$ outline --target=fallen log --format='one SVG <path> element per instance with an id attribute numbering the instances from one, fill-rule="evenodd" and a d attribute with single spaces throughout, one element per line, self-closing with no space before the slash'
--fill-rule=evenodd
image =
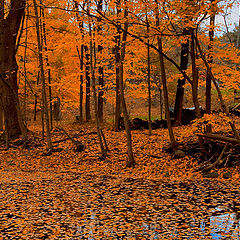
<path id="1" fill-rule="evenodd" d="M 235 144 L 240 144 L 240 141 L 235 138 L 227 137 L 217 134 L 209 133 L 196 133 L 197 136 L 206 138 L 215 140 L 219 141 L 224 142 Z"/>
<path id="2" fill-rule="evenodd" d="M 70 139 L 75 146 L 75 150 L 76 152 L 80 152 L 84 150 L 85 147 L 84 144 L 83 144 L 80 142 L 76 140 L 67 133 L 63 128 L 57 127 L 57 129 L 63 132 L 68 138 L 69 139 Z"/>

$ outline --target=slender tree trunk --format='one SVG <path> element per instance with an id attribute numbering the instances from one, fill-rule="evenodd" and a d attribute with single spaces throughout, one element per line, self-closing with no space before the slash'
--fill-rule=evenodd
<path id="1" fill-rule="evenodd" d="M 44 111 L 43 100 L 41 103 L 41 118 L 42 132 L 42 138 L 44 141 L 45 135 L 45 130 L 44 115 Z"/>
<path id="2" fill-rule="evenodd" d="M 167 85 L 167 81 L 165 67 L 163 55 L 164 54 L 160 54 L 163 53 L 162 40 L 160 36 L 157 37 L 159 55 L 161 74 L 162 84 L 163 88 L 164 100 L 165 108 L 165 112 L 167 123 L 169 135 L 170 140 L 173 151 L 176 152 L 177 150 L 178 143 L 176 142 L 173 131 L 172 126 L 169 108 L 168 92 Z M 156 26 L 159 27 L 160 23 L 159 15 L 158 2 L 159 1 L 155 0 L 157 6 L 155 10 L 156 18 Z"/>
<path id="3" fill-rule="evenodd" d="M 98 75 L 99 73 L 98 80 L 99 85 L 98 96 L 98 113 L 99 121 L 102 122 L 103 122 L 103 109 L 104 97 L 103 99 L 104 91 L 104 75 L 103 66 L 100 65 L 98 68 Z M 98 25 L 97 28 L 98 34 L 101 34 L 101 20 L 102 22 L 101 16 L 98 16 L 97 21 L 98 21 Z M 102 0 L 99 0 L 98 5 L 97 7 L 99 12 L 102 12 Z M 101 53 L 103 49 L 102 44 L 98 44 L 98 52 Z"/>
<path id="4" fill-rule="evenodd" d="M 90 65 L 92 81 L 92 86 L 94 102 L 94 106 L 95 120 L 97 129 L 97 133 L 99 140 L 102 156 L 105 156 L 106 154 L 106 150 L 104 147 L 103 138 L 102 140 L 103 133 L 101 130 L 99 117 L 98 112 L 98 107 L 96 87 L 95 72 L 96 67 L 94 63 L 93 64 L 93 59 L 94 49 L 92 41 L 92 33 L 90 19 L 89 20 L 89 26 L 90 44 Z"/>
<path id="5" fill-rule="evenodd" d="M 125 100 L 124 94 L 123 77 L 124 69 L 123 64 L 125 56 L 126 41 L 127 37 L 128 24 L 126 21 L 124 24 L 124 29 L 121 46 L 120 59 L 119 78 L 119 79 L 120 99 L 123 113 L 125 129 L 126 133 L 127 140 L 128 154 L 128 158 L 126 163 L 126 167 L 132 167 L 136 164 L 133 153 L 132 146 L 132 139 L 130 125 L 129 117 Z M 125 10 L 125 14 L 124 12 L 125 18 L 127 18 L 128 13 L 126 9 Z"/>
<path id="6" fill-rule="evenodd" d="M 4 127 L 4 113 L 2 107 L 0 107 L 0 131 L 3 131 Z"/>
<path id="7" fill-rule="evenodd" d="M 18 66 L 16 60 L 16 41 L 20 26 L 24 13 L 26 2 L 25 0 L 11 0 L 10 5 L 10 10 L 6 18 L 4 20 L 4 13 L 5 12 L 1 11 L 0 18 L 0 95 L 3 111 L 4 109 L 5 122 L 7 122 L 6 127 L 8 134 L 9 138 L 15 137 L 26 133 L 26 127 L 23 122 L 21 114 L 19 101 L 18 96 L 17 76 Z M 3 10 L 4 1 L 1 1 L 1 10 Z"/>
<path id="8" fill-rule="evenodd" d="M 85 107 L 86 117 L 86 121 L 87 121 L 91 120 L 90 103 L 90 80 L 91 82 L 90 75 L 90 56 L 89 51 L 87 46 L 85 46 L 85 53 L 86 63 L 85 67 L 86 77 L 86 92 Z"/>
<path id="9" fill-rule="evenodd" d="M 161 83 L 159 83 L 159 99 L 160 103 L 159 101 L 160 107 L 160 118 L 162 121 L 163 117 L 163 101 L 162 92 Z"/>
<path id="10" fill-rule="evenodd" d="M 43 108 L 45 116 L 46 126 L 46 133 L 47 137 L 48 149 L 52 149 L 52 142 L 50 132 L 50 123 L 48 107 L 47 101 L 46 90 L 45 79 L 43 57 L 43 46 L 41 41 L 40 30 L 39 16 L 38 13 L 37 4 L 36 0 L 33 0 L 36 20 L 35 24 L 36 24 L 37 39 L 38 49 L 38 53 L 40 69 L 40 73 L 42 85 L 42 94 Z"/>
<path id="11" fill-rule="evenodd" d="M 209 39 L 208 51 L 209 51 L 208 63 L 211 69 L 211 65 L 213 62 L 213 50 L 212 52 L 213 47 L 214 31 L 214 27 L 213 29 L 215 22 L 215 14 L 213 9 L 210 16 L 210 22 Z M 207 71 L 206 82 L 206 112 L 207 114 L 211 114 L 211 77 L 209 71 Z M 207 125 L 206 130 L 206 132 L 210 132 L 212 131 L 211 126 L 212 125 Z M 213 8 L 215 4 L 213 6 L 213 0 L 211 0 L 211 7 Z"/>
<path id="12" fill-rule="evenodd" d="M 49 60 L 47 55 L 46 54 L 45 60 L 48 68 L 47 71 L 48 80 L 49 100 L 49 109 L 50 125 L 50 129 L 54 128 L 53 127 L 53 112 L 52 97 L 51 80 L 51 73 Z M 44 43 L 44 48 L 47 53 L 48 50 L 47 43 L 46 28 L 45 17 L 44 8 L 42 7 L 39 9 L 41 10 L 42 20 L 42 32 Z M 40 0 L 40 4 L 42 5 L 42 0 Z"/>
<path id="13" fill-rule="evenodd" d="M 165 68 L 163 56 L 160 54 L 159 53 L 160 63 L 161 73 L 162 79 L 163 91 L 164 95 L 165 111 L 167 123 L 168 128 L 169 136 L 173 151 L 176 152 L 178 144 L 177 143 L 175 139 L 172 127 L 171 118 L 170 116 L 169 105 L 168 95 L 167 82 Z M 162 46 L 162 41 L 160 37 L 158 37 L 158 47 L 161 53 L 163 51 Z"/>
<path id="14" fill-rule="evenodd" d="M 25 44 L 24 55 L 23 59 L 24 63 L 24 120 L 27 127 L 27 118 L 26 114 L 27 102 L 27 71 L 26 67 L 27 55 L 27 51 L 28 43 L 27 45 L 28 37 L 28 20 L 29 10 L 27 6 L 27 14 L 25 27 L 26 27 Z"/>
<path id="15" fill-rule="evenodd" d="M 182 79 L 178 79 L 177 91 L 175 100 L 174 115 L 175 125 L 181 125 L 182 123 L 182 111 L 183 107 L 184 91 L 184 87 L 186 79 L 184 78 Z M 186 71 L 187 69 L 188 64 L 189 46 L 189 40 L 185 40 L 187 41 L 181 44 L 181 51 L 180 66 L 181 70 Z M 184 28 L 183 33 L 184 34 L 188 34 L 189 32 L 190 31 L 186 28 Z"/>
<path id="16" fill-rule="evenodd" d="M 84 55 L 83 57 L 84 53 L 84 45 L 81 45 L 81 52 L 80 54 L 79 50 L 77 46 L 77 51 L 80 63 L 80 69 L 81 73 L 80 77 L 80 81 L 79 98 L 79 120 L 81 124 L 83 121 L 83 65 Z"/>
<path id="17" fill-rule="evenodd" d="M 79 50 L 77 46 L 78 57 L 79 55 L 80 67 L 81 74 L 80 76 L 80 80 L 79 97 L 79 120 L 82 124 L 83 120 L 83 75 L 84 57 L 84 46 L 82 43 L 80 49 L 81 49 L 81 53 L 80 54 Z M 80 14 L 78 6 L 78 2 L 76 1 L 74 1 L 76 13 L 76 17 L 78 22 L 81 35 L 82 38 L 81 39 L 83 42 L 84 38 L 83 22 L 84 21 L 80 20 L 79 14 Z"/>
<path id="18" fill-rule="evenodd" d="M 84 58 L 84 45 L 81 45 L 81 52 L 80 67 L 81 71 L 80 80 L 80 86 L 79 101 L 79 108 L 80 122 L 83 122 L 83 72 L 84 60 L 83 62 Z"/>
<path id="19" fill-rule="evenodd" d="M 147 51 L 147 76 L 148 92 L 148 119 L 149 131 L 149 135 L 153 134 L 152 133 L 151 120 L 151 103 L 152 105 L 151 98 L 151 83 L 150 78 L 151 74 L 150 57 L 150 49 L 149 42 L 150 44 L 149 37 L 149 23 L 147 18 L 146 16 L 147 26 L 147 31 L 148 37 L 147 44 L 148 42 Z"/>
<path id="20" fill-rule="evenodd" d="M 116 44 L 115 47 L 115 56 L 116 74 L 116 94 L 115 113 L 115 122 L 114 127 L 115 131 L 121 130 L 120 129 L 120 122 L 121 110 L 120 91 L 120 82 L 119 84 L 120 78 L 119 80 L 120 76 L 120 51 L 121 33 L 121 29 L 120 31 L 121 26 L 118 20 L 117 29 L 116 28 L 117 32 L 115 39 Z M 117 8 L 117 15 L 119 19 L 119 16 L 121 11 L 120 6 L 120 0 L 118 0 L 116 8 Z"/>
<path id="21" fill-rule="evenodd" d="M 34 98 L 34 115 L 33 120 L 36 121 L 37 109 L 37 96 L 35 93 Z"/>
<path id="22" fill-rule="evenodd" d="M 193 101 L 195 108 L 197 118 L 199 118 L 201 117 L 200 104 L 199 106 L 198 95 L 198 70 L 196 64 L 196 51 L 195 46 L 194 33 L 193 31 L 195 30 L 192 30 L 191 45 L 190 53 L 192 62 L 192 79 L 193 77 L 192 86 L 192 95 Z"/>

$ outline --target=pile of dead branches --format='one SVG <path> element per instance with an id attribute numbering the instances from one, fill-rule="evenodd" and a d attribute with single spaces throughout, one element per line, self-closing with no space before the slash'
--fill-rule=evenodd
<path id="1" fill-rule="evenodd" d="M 198 133 L 197 135 L 199 138 L 199 148 L 198 148 L 200 155 L 200 161 L 201 165 L 200 166 L 196 171 L 209 171 L 216 168 L 227 167 L 231 167 L 235 166 L 240 165 L 240 143 L 233 137 L 225 134 L 225 135 L 217 133 Z"/>

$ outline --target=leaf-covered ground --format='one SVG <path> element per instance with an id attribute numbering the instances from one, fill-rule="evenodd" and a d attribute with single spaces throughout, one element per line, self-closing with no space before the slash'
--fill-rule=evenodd
<path id="1" fill-rule="evenodd" d="M 181 159 L 173 159 L 171 155 L 162 150 L 168 145 L 167 129 L 154 130 L 153 135 L 149 137 L 146 131 L 133 131 L 133 143 L 137 166 L 133 169 L 125 169 L 126 147 L 124 132 L 113 132 L 105 129 L 106 136 L 111 150 L 106 159 L 99 158 L 99 147 L 95 127 L 88 125 L 68 125 L 63 126 L 68 132 L 86 145 L 86 149 L 79 153 L 75 152 L 70 140 L 54 144 L 63 150 L 58 152 L 53 152 L 51 156 L 44 156 L 46 147 L 39 137 L 39 134 L 32 135 L 29 149 L 11 147 L 9 150 L 0 149 L 0 239 L 146 239 L 238 239 L 239 231 L 240 203 L 239 180 L 239 167 L 218 170 L 219 177 L 215 179 L 204 179 L 201 174 L 193 171 L 198 166 L 198 162 L 189 156 Z M 181 127 L 175 129 L 176 135 L 183 143 L 194 139 L 191 127 Z M 57 141 L 66 137 L 56 129 L 53 133 L 53 141 Z M 231 172 L 231 179 L 224 179 L 223 175 L 226 171 Z M 35 125 L 34 132 L 38 130 Z"/>

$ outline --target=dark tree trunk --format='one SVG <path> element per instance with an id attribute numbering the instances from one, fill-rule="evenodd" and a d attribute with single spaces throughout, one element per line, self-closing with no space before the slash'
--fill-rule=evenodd
<path id="1" fill-rule="evenodd" d="M 160 111 L 160 118 L 162 121 L 163 117 L 163 101 L 162 92 L 161 83 L 159 83 L 159 97 Z"/>
<path id="2" fill-rule="evenodd" d="M 194 105 L 195 107 L 196 115 L 199 119 L 201 117 L 200 104 L 199 106 L 198 95 L 198 69 L 196 63 L 196 51 L 195 46 L 194 33 L 193 31 L 195 30 L 192 30 L 191 45 L 190 53 L 192 62 L 192 80 L 193 78 L 192 85 L 192 96 Z"/>
<path id="3" fill-rule="evenodd" d="M 114 127 L 115 131 L 121 130 L 120 129 L 120 121 L 121 109 L 120 90 L 120 82 L 119 84 L 120 78 L 120 50 L 121 32 L 120 30 L 121 26 L 119 22 L 118 21 L 117 30 L 117 34 L 115 38 L 116 45 L 115 46 L 115 53 L 116 77 L 116 93 L 115 112 L 115 120 Z M 116 5 L 117 11 L 117 15 L 119 15 L 121 11 L 121 10 L 119 7 L 120 1 L 118 0 L 117 7 Z"/>
<path id="4" fill-rule="evenodd" d="M 164 59 L 162 54 L 160 54 L 160 52 L 162 53 L 163 52 L 162 41 L 161 37 L 159 35 L 157 38 L 159 54 L 160 67 L 162 84 L 163 88 L 164 102 L 165 108 L 165 112 L 167 123 L 167 124 L 169 135 L 170 140 L 173 151 L 176 152 L 178 147 L 178 143 L 176 142 L 172 126 L 169 108 L 168 92 L 167 83 L 167 78 L 165 68 Z M 159 26 L 160 24 L 159 14 L 159 10 L 157 6 L 155 10 L 156 18 L 156 26 Z M 158 7 L 158 1 L 156 0 L 155 1 Z"/>
<path id="5" fill-rule="evenodd" d="M 3 108 L 8 136 L 11 137 L 19 136 L 23 130 L 21 126 L 22 125 L 21 120 L 18 95 L 17 76 L 18 66 L 16 60 L 16 40 L 20 26 L 24 13 L 26 2 L 25 0 L 11 0 L 11 5 L 10 10 L 8 15 L 5 19 L 3 14 L 1 11 L 0 28 L 0 87 L 0 96 L 2 108 Z"/>
<path id="6" fill-rule="evenodd" d="M 61 106 L 60 99 L 58 96 L 54 102 L 53 107 L 53 112 L 54 120 L 56 121 L 60 121 L 61 119 Z"/>
<path id="7" fill-rule="evenodd" d="M 182 114 L 183 102 L 184 92 L 185 78 L 181 79 L 178 79 L 177 91 L 176 94 L 174 111 L 174 115 L 175 125 L 181 125 L 182 121 Z M 187 40 L 187 41 L 181 44 L 181 53 L 180 66 L 181 70 L 185 71 L 187 70 L 189 54 L 189 40 Z M 189 30 L 185 28 L 184 27 L 183 34 L 188 34 L 189 32 Z"/>
<path id="8" fill-rule="evenodd" d="M 50 121 L 48 108 L 46 92 L 45 75 L 44 69 L 43 54 L 43 46 L 41 41 L 42 37 L 40 31 L 40 24 L 36 0 L 33 0 L 34 6 L 35 17 L 36 21 L 35 23 L 36 27 L 37 39 L 38 51 L 39 65 L 40 69 L 40 73 L 42 88 L 42 97 L 43 109 L 45 117 L 46 125 L 46 133 L 48 146 L 48 150 L 52 149 L 52 143 L 50 129 Z"/>
<path id="9" fill-rule="evenodd" d="M 3 131 L 4 125 L 4 114 L 2 109 L 0 106 L 0 131 Z"/>
<path id="10" fill-rule="evenodd" d="M 206 83 L 206 113 L 209 114 L 211 113 L 211 78 L 209 73 L 207 70 Z M 209 57 L 208 62 L 211 67 L 212 61 L 213 63 L 212 51 L 213 43 L 214 33 L 214 29 L 211 27 L 209 31 L 209 42 L 210 40 L 208 47 L 209 53 Z M 213 12 L 210 17 L 210 25 L 214 27 L 215 15 Z"/>
<path id="11" fill-rule="evenodd" d="M 85 48 L 83 44 L 81 44 L 81 54 L 80 52 L 78 47 L 77 46 L 77 51 L 80 63 L 80 70 L 81 72 L 80 79 L 79 98 L 79 120 L 82 124 L 83 120 L 83 75 L 84 57 L 84 48 Z M 80 18 L 79 16 L 80 14 L 78 4 L 78 2 L 74 0 L 75 7 L 76 13 L 76 17 L 78 22 L 81 35 L 81 40 L 85 39 L 84 38 L 84 35 L 83 22 Z"/>
<path id="12" fill-rule="evenodd" d="M 98 113 L 97 90 L 96 92 L 95 70 L 96 66 L 94 60 L 92 59 L 96 59 L 96 56 L 94 56 L 96 52 L 95 53 L 93 43 L 92 36 L 91 23 L 89 20 L 89 26 L 90 44 L 90 66 L 92 81 L 92 88 L 94 104 L 95 121 L 96 123 L 97 133 L 99 140 L 101 151 L 102 156 L 105 157 L 106 155 L 106 150 L 104 146 L 103 136 L 104 137 L 102 130 L 101 132 L 101 128 Z M 88 12 L 89 10 L 89 5 L 88 7 Z"/>
<path id="13" fill-rule="evenodd" d="M 211 27 L 209 31 L 209 41 L 210 41 L 208 46 L 209 54 L 208 63 L 211 69 L 211 65 L 213 62 L 213 56 L 212 52 L 214 35 L 214 31 L 213 27 L 215 22 L 215 14 L 213 10 L 210 16 L 210 25 Z M 211 80 L 212 82 L 211 77 L 209 71 L 207 71 L 206 82 L 206 112 L 207 114 L 211 114 Z M 212 130 L 212 128 L 210 124 L 209 123 L 206 127 L 206 132 L 211 132 Z M 213 0 L 211 0 L 212 7 L 213 9 Z"/>
<path id="14" fill-rule="evenodd" d="M 47 70 L 48 84 L 49 84 L 48 88 L 49 92 L 49 109 L 50 125 L 50 129 L 54 128 L 53 127 L 53 110 L 52 97 L 51 80 L 51 72 L 49 67 L 50 67 L 49 59 L 47 54 L 45 58 L 48 69 Z M 46 29 L 45 17 L 44 8 L 42 7 L 39 9 L 41 10 L 42 18 L 42 30 L 44 46 L 46 52 L 48 52 L 47 42 Z M 40 4 L 42 5 L 42 0 L 40 0 Z"/>
<path id="15" fill-rule="evenodd" d="M 37 109 L 37 96 L 35 93 L 34 98 L 34 115 L 33 120 L 36 121 Z"/>
<path id="16" fill-rule="evenodd" d="M 84 61 L 83 63 L 84 59 L 84 45 L 81 45 L 81 54 L 78 47 L 76 47 L 79 59 L 80 65 L 81 74 L 80 76 L 80 80 L 79 97 L 79 122 L 82 123 L 83 121 L 83 69 Z"/>
<path id="17" fill-rule="evenodd" d="M 116 87 L 115 91 L 116 91 L 115 114 L 115 123 L 114 127 L 115 131 L 118 131 L 120 128 L 120 117 L 121 113 L 120 102 L 120 94 L 119 79 L 119 75 L 120 73 L 119 68 L 120 62 L 119 64 L 120 59 L 119 46 L 116 46 L 115 51 L 116 51 L 115 55 L 116 69 Z"/>
<path id="18" fill-rule="evenodd" d="M 98 71 L 99 76 L 98 79 L 99 87 L 97 103 L 98 103 L 98 117 L 100 122 L 103 122 L 103 109 L 104 97 L 103 99 L 104 91 L 104 76 L 103 67 L 101 66 L 99 66 Z M 97 30 L 100 35 L 101 32 L 101 20 L 102 20 L 100 16 L 98 18 L 98 26 Z M 99 0 L 98 5 L 98 11 L 101 12 L 102 12 L 102 0 Z M 103 49 L 102 45 L 100 43 L 98 46 L 98 52 L 101 53 Z"/>
<path id="19" fill-rule="evenodd" d="M 128 23 L 126 21 L 124 24 L 124 31 L 122 36 L 122 40 L 120 52 L 120 57 L 119 76 L 119 84 L 120 96 L 120 100 L 122 108 L 123 113 L 124 123 L 126 133 L 128 152 L 128 158 L 126 162 L 126 167 L 132 167 L 136 164 L 135 159 L 133 153 L 132 142 L 132 138 L 130 126 L 129 115 L 127 110 L 126 101 L 125 103 L 124 88 L 123 74 L 124 72 L 124 63 L 126 48 L 126 44 L 128 27 Z M 125 18 L 127 18 L 128 12 L 125 8 L 124 14 Z"/>
<path id="20" fill-rule="evenodd" d="M 148 42 L 147 51 L 147 76 L 148 92 L 148 119 L 149 131 L 149 135 L 153 134 L 152 133 L 151 120 L 151 107 L 152 103 L 151 98 L 151 80 L 150 82 L 151 73 L 150 56 L 150 49 L 149 42 L 150 44 L 149 37 L 149 23 L 147 18 L 146 16 L 147 26 L 147 31 L 148 37 L 147 44 Z"/>
<path id="21" fill-rule="evenodd" d="M 81 50 L 80 65 L 81 74 L 80 77 L 80 86 L 79 101 L 79 108 L 80 122 L 83 122 L 83 70 L 84 54 L 84 45 L 81 45 Z"/>
<path id="22" fill-rule="evenodd" d="M 102 122 L 103 122 L 103 109 L 104 97 L 103 99 L 104 92 L 103 88 L 104 86 L 103 69 L 103 68 L 101 65 L 98 70 L 99 72 L 99 79 L 98 77 L 99 83 L 98 100 L 98 113 L 99 121 Z M 98 50 L 100 49 L 99 47 Z M 102 50 L 102 47 L 101 48 Z"/>
<path id="23" fill-rule="evenodd" d="M 86 61 L 85 71 L 86 73 L 86 98 L 85 105 L 86 117 L 86 121 L 87 121 L 91 120 L 90 105 L 90 84 L 91 86 L 90 81 L 90 55 L 88 51 L 88 47 L 85 47 L 85 49 L 86 55 L 85 53 Z"/>
<path id="24" fill-rule="evenodd" d="M 169 135 L 170 140 L 174 153 L 177 149 L 178 143 L 176 142 L 172 127 L 171 118 L 170 119 L 169 103 L 168 96 L 167 81 L 165 69 L 165 66 L 163 57 L 160 53 L 159 55 L 160 61 L 161 74 L 162 78 L 163 91 L 164 95 L 165 111 L 167 123 Z M 161 37 L 158 37 L 158 47 L 160 51 L 161 53 L 162 51 L 162 42 Z"/>

